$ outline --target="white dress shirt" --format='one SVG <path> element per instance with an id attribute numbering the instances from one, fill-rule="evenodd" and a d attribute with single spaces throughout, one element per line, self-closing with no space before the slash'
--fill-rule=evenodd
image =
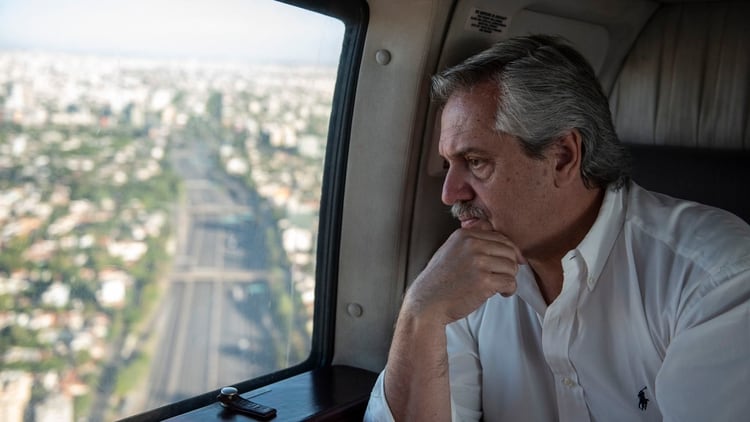
<path id="1" fill-rule="evenodd" d="M 608 190 L 595 223 L 583 241 L 563 258 L 564 282 L 560 295 L 547 307 L 529 267 L 522 266 L 517 277 L 517 293 L 511 297 L 494 296 L 466 318 L 446 326 L 453 421 L 595 421 L 701 421 L 750 421 L 750 226 L 737 217 L 722 210 L 653 193 L 631 183 L 621 190 Z M 373 389 L 365 421 L 393 421 L 383 390 L 383 371 Z"/>

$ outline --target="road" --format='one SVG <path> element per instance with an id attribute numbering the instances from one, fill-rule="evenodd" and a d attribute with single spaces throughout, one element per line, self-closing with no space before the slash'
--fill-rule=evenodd
<path id="1" fill-rule="evenodd" d="M 268 287 L 268 256 L 265 235 L 266 226 L 270 220 L 270 213 L 261 209 L 255 196 L 213 169 L 210 154 L 200 144 L 191 143 L 174 153 L 173 162 L 177 171 L 185 179 L 186 203 L 179 212 L 177 250 L 174 267 L 158 326 L 159 346 L 153 361 L 146 409 L 150 409 L 267 373 L 278 369 L 272 334 L 277 331 L 270 309 L 271 298 Z"/>

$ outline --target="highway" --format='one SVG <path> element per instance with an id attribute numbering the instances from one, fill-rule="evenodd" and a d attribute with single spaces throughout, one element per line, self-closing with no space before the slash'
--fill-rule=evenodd
<path id="1" fill-rule="evenodd" d="M 270 311 L 271 297 L 268 286 L 268 256 L 265 236 L 266 227 L 271 220 L 270 212 L 261 209 L 255 195 L 214 169 L 210 154 L 199 143 L 190 143 L 173 154 L 172 163 L 185 181 L 186 191 L 185 204 L 179 209 L 176 257 L 168 288 L 155 329 L 159 344 L 152 365 L 146 409 L 151 409 L 279 369 L 272 336 L 278 331 Z"/>

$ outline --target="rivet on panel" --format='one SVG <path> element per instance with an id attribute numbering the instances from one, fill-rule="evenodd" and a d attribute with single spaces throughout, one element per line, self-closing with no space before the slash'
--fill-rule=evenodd
<path id="1" fill-rule="evenodd" d="M 346 309 L 348 314 L 352 317 L 357 318 L 361 317 L 363 313 L 363 309 L 361 305 L 356 303 L 349 303 Z"/>
<path id="2" fill-rule="evenodd" d="M 375 58 L 377 63 L 381 65 L 386 65 L 390 63 L 391 59 L 391 53 L 387 50 L 383 49 L 376 51 Z"/>

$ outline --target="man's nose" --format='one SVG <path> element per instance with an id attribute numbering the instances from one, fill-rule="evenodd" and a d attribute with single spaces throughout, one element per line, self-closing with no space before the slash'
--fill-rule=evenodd
<path id="1" fill-rule="evenodd" d="M 442 202 L 447 205 L 452 205 L 457 202 L 462 201 L 471 201 L 474 197 L 474 191 L 465 179 L 465 175 L 461 171 L 451 167 L 447 172 L 444 180 L 441 198 Z"/>

